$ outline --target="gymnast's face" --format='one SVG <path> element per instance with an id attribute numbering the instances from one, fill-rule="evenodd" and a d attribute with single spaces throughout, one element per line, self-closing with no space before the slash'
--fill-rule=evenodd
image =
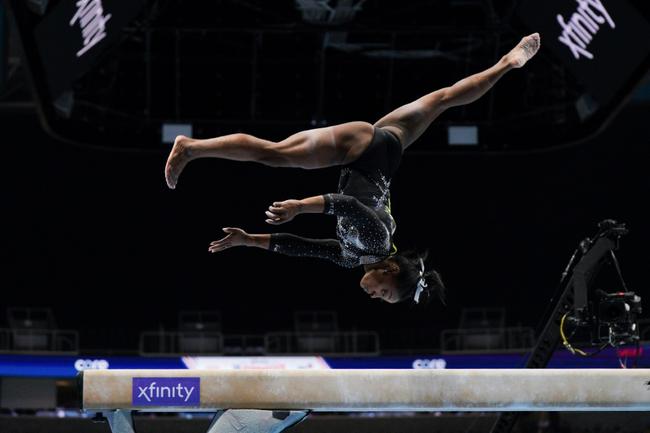
<path id="1" fill-rule="evenodd" d="M 360 285 L 365 292 L 372 298 L 378 298 L 390 303 L 394 303 L 398 302 L 398 294 L 396 288 L 396 276 L 399 272 L 399 268 L 393 261 L 383 266 L 368 268 L 361 280 Z"/>

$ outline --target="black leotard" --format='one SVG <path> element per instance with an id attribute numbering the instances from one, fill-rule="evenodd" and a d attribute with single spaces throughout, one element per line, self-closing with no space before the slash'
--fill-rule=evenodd
<path id="1" fill-rule="evenodd" d="M 384 129 L 375 127 L 372 141 L 359 158 L 341 169 L 337 194 L 324 194 L 325 205 L 324 213 L 337 216 L 337 239 L 311 239 L 285 233 L 271 234 L 270 249 L 275 252 L 293 256 L 306 256 L 328 259 L 344 267 L 352 267 L 379 262 L 396 251 L 391 239 L 396 227 L 390 212 L 390 182 L 399 165 L 402 153 L 402 147 L 396 136 Z"/>

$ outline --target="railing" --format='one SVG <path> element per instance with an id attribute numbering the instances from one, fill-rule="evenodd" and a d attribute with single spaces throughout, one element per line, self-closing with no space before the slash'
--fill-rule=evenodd
<path id="1" fill-rule="evenodd" d="M 198 331 L 168 332 L 143 332 L 140 336 L 140 354 L 144 356 L 169 355 L 176 355 L 180 356 L 185 355 L 199 354 L 203 355 L 214 354 L 221 354 L 223 351 L 223 335 L 219 332 L 202 332 Z"/>
<path id="2" fill-rule="evenodd" d="M 533 347 L 535 339 L 533 328 L 525 327 L 504 327 L 502 328 L 483 328 L 461 329 L 448 329 L 441 332 L 440 340 L 442 353 L 456 352 L 473 353 L 499 350 L 502 351 L 517 351 L 529 349 Z"/>
<path id="3" fill-rule="evenodd" d="M 340 331 L 338 332 L 315 332 L 307 333 L 279 332 L 266 334 L 265 339 L 266 354 L 342 354 L 365 355 L 379 355 L 379 337 L 376 332 L 358 331 Z"/>
<path id="4" fill-rule="evenodd" d="M 72 330 L 44 329 L 26 329 L 0 328 L 0 353 L 14 352 L 29 353 L 49 353 L 68 354 L 75 355 L 79 353 L 79 332 Z"/>
<path id="5" fill-rule="evenodd" d="M 224 355 L 239 356 L 248 355 L 248 356 L 255 355 L 262 355 L 266 354 L 265 339 L 264 335 L 246 334 L 241 334 L 239 335 L 228 335 L 224 336 L 224 344 L 223 351 Z"/>
<path id="6" fill-rule="evenodd" d="M 140 354 L 144 356 L 153 356 L 170 355 L 174 356 L 193 355 L 249 355 L 290 354 L 320 354 L 379 355 L 379 337 L 377 333 L 356 331 L 342 332 L 318 332 L 306 333 L 284 332 L 270 333 L 263 335 L 242 334 L 238 335 L 223 335 L 217 332 L 182 332 L 153 331 L 141 333 L 140 338 Z"/>

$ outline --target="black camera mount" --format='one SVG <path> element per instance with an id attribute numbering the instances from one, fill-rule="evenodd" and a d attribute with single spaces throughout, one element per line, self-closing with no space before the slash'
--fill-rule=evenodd
<path id="1" fill-rule="evenodd" d="M 545 324 L 526 363 L 525 368 L 545 368 L 562 338 L 565 342 L 565 346 L 575 354 L 581 351 L 572 348 L 565 338 L 563 330 L 564 322 L 568 318 L 577 326 L 590 330 L 591 344 L 602 348 L 608 345 L 615 346 L 639 341 L 639 331 L 635 320 L 641 312 L 641 298 L 634 293 L 628 290 L 623 280 L 619 264 L 614 252 L 619 249 L 621 237 L 627 234 L 628 230 L 624 224 L 609 219 L 599 222 L 597 235 L 582 240 L 573 254 L 562 275 L 558 292 L 551 301 L 547 311 Z M 592 283 L 602 266 L 609 262 L 614 266 L 622 288 L 614 293 L 607 293 L 601 290 L 595 290 Z M 493 426 L 491 433 L 506 433 L 511 431 L 518 417 L 518 412 L 502 412 Z M 586 357 L 592 355 L 582 352 Z"/>

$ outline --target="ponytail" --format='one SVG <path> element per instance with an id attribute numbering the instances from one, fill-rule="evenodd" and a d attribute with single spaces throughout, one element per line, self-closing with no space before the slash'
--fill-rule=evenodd
<path id="1" fill-rule="evenodd" d="M 396 277 L 397 279 L 397 290 L 399 297 L 399 302 L 412 301 L 417 304 L 428 304 L 433 298 L 438 298 L 443 305 L 446 305 L 446 289 L 439 273 L 430 267 L 427 270 L 426 261 L 429 252 L 419 254 L 414 251 L 408 251 L 403 253 L 397 254 L 391 257 L 398 265 L 400 270 Z"/>

